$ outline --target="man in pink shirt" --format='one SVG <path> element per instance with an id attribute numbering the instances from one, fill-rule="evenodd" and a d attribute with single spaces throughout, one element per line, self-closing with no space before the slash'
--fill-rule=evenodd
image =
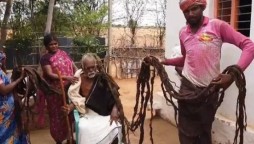
<path id="1" fill-rule="evenodd" d="M 184 15 L 187 22 L 187 25 L 181 29 L 179 34 L 181 47 L 182 57 L 167 59 L 161 62 L 161 64 L 182 67 L 182 75 L 183 77 L 180 92 L 186 92 L 207 87 L 211 83 L 217 85 L 225 90 L 230 86 L 233 81 L 231 74 L 221 74 L 220 69 L 221 47 L 224 42 L 233 44 L 241 49 L 242 53 L 237 65 L 244 71 L 252 61 L 254 57 L 254 44 L 251 40 L 235 30 L 231 26 L 225 22 L 217 19 L 210 19 L 207 17 L 203 16 L 203 12 L 206 7 L 206 0 L 180 0 L 180 7 Z M 178 101 L 179 109 L 178 125 L 179 131 L 180 144 L 212 144 L 211 135 L 211 130 L 217 108 L 216 107 L 216 102 L 218 99 L 218 94 L 215 94 L 209 98 L 209 102 L 205 101 L 193 103 Z"/>

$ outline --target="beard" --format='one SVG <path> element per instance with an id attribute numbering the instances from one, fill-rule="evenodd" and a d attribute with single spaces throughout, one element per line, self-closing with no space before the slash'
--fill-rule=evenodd
<path id="1" fill-rule="evenodd" d="M 200 24 L 202 20 L 203 17 L 201 16 L 199 17 L 194 17 L 187 19 L 187 23 L 191 25 L 192 26 L 196 26 Z"/>
<path id="2" fill-rule="evenodd" d="M 87 75 L 87 77 L 91 79 L 95 77 L 97 73 L 96 71 L 92 72 L 89 72 Z"/>

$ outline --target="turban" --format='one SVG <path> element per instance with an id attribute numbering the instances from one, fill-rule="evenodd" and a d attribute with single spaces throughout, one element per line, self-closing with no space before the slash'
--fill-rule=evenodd
<path id="1" fill-rule="evenodd" d="M 183 11 L 187 10 L 189 7 L 195 4 L 204 6 L 204 8 L 205 8 L 207 4 L 206 0 L 180 0 L 179 5 L 180 5 L 180 9 Z"/>

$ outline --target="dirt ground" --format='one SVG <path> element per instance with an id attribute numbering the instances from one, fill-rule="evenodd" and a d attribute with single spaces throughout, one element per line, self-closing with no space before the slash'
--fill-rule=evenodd
<path id="1" fill-rule="evenodd" d="M 168 122 L 164 120 L 159 117 L 155 117 L 153 120 L 153 134 L 154 144 L 179 144 L 177 132 L 177 129 L 172 125 Z M 124 109 L 125 114 L 130 122 L 133 112 L 133 108 L 135 104 L 136 84 L 136 79 L 116 79 L 116 82 L 119 84 L 120 88 L 121 99 Z M 50 135 L 48 127 L 43 129 L 30 131 L 30 135 L 32 144 L 54 144 L 54 142 Z M 144 144 L 149 144 L 151 143 L 149 133 L 150 130 L 149 127 L 150 116 L 148 115 L 145 122 L 145 133 Z M 139 129 L 137 129 L 137 131 L 133 133 L 130 133 L 130 138 L 131 144 L 138 144 L 139 140 Z M 160 86 L 160 82 L 159 78 L 155 78 L 154 92 L 159 91 L 161 90 Z M 147 113 L 151 113 L 148 110 Z"/>

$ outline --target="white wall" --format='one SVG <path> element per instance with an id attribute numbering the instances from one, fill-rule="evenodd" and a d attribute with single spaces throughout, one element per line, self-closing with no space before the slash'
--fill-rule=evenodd
<path id="1" fill-rule="evenodd" d="M 221 131 L 222 126 L 226 127 L 224 131 L 229 133 L 228 135 L 224 133 L 222 137 L 215 139 L 222 143 L 232 140 L 231 136 L 235 134 L 230 131 L 234 130 L 234 126 L 236 107 L 237 88 L 233 84 L 227 91 L 223 102 L 217 113 L 217 119 L 214 125 L 214 131 Z M 179 45 L 179 40 L 178 36 L 180 28 L 185 25 L 185 20 L 183 15 L 178 5 L 179 0 L 167 0 L 167 17 L 166 22 L 167 20 L 166 31 L 166 52 L 165 57 L 169 57 L 172 52 L 172 48 L 176 45 Z M 253 131 L 254 125 L 254 111 L 253 113 L 254 105 L 254 77 L 253 79 L 254 71 L 254 63 L 254 61 L 245 72 L 247 87 L 247 93 L 245 102 L 246 102 L 248 129 L 250 133 L 246 134 L 248 142 L 254 143 L 254 135 Z M 241 51 L 236 47 L 232 45 L 228 44 L 223 44 L 222 53 L 221 66 L 221 70 L 232 64 L 236 64 L 239 58 Z M 208 0 L 208 5 L 205 11 L 204 10 L 204 15 L 211 17 L 213 17 L 214 12 L 213 11 L 214 4 L 213 0 Z M 170 79 L 177 82 L 179 85 L 179 81 L 177 76 L 175 76 L 175 72 L 173 67 L 166 67 L 168 74 Z M 252 4 L 252 13 L 251 34 L 250 38 L 254 41 L 254 1 Z M 230 123 L 225 125 L 222 121 Z"/>
<path id="2" fill-rule="evenodd" d="M 167 58 L 171 57 L 170 56 L 173 52 L 173 47 L 179 45 L 179 30 L 184 26 L 186 21 L 185 20 L 183 15 L 178 6 L 178 0 L 168 0 L 167 3 L 166 28 L 166 40 L 165 53 L 165 57 Z M 170 79 L 174 81 L 179 85 L 179 80 L 177 76 L 175 75 L 175 71 L 173 67 L 166 67 L 166 69 L 168 73 Z"/>
<path id="3" fill-rule="evenodd" d="M 254 103 L 254 77 L 253 79 L 254 71 L 254 60 L 249 67 L 245 70 L 246 82 L 246 86 L 247 92 L 245 101 L 246 105 L 247 113 L 248 126 L 254 128 L 254 115 L 253 111 L 254 107 L 253 101 Z M 237 93 L 238 95 L 238 90 L 234 84 L 226 91 L 226 95 L 224 101 L 218 111 L 218 114 L 220 114 L 231 120 L 235 120 L 236 103 Z M 228 65 L 236 64 L 239 59 L 241 52 L 241 50 L 233 45 L 227 44 L 223 44 L 222 53 L 221 66 L 221 70 L 225 69 Z M 254 30 L 254 22 L 253 24 L 254 18 L 254 1 L 252 4 L 252 13 L 251 34 L 250 39 L 254 40 L 254 34 L 253 36 Z"/>

